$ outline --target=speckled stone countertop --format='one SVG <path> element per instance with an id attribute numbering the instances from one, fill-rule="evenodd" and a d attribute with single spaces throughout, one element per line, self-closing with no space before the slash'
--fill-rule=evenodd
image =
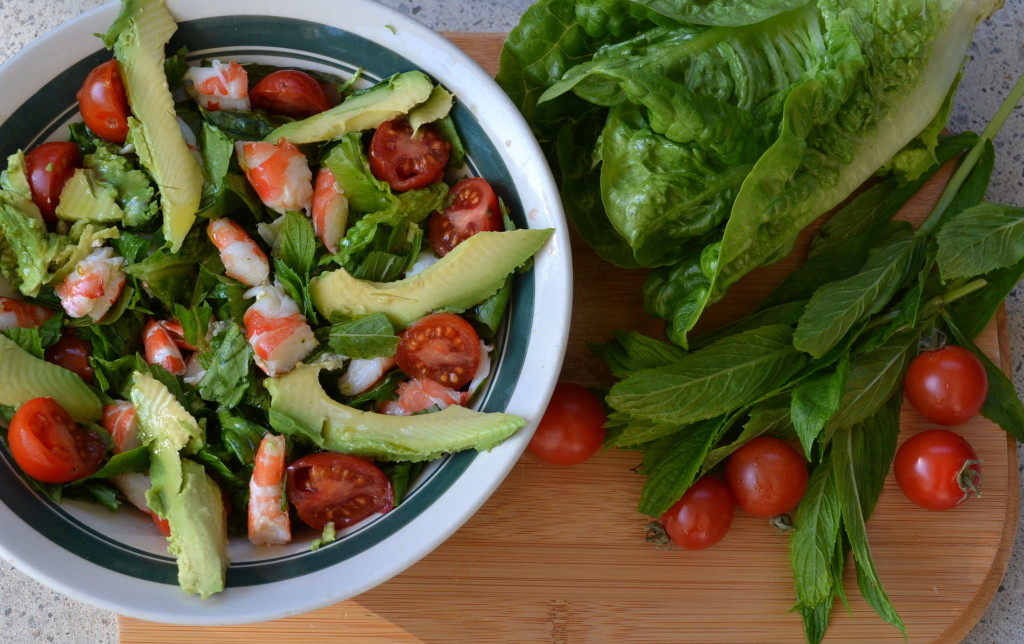
<path id="1" fill-rule="evenodd" d="M 35 582 L 5 561 L 0 561 L 0 644 L 42 642 L 100 644 L 118 641 L 116 615 L 73 601 Z M 1024 67 L 1024 0 L 1007 0 L 1006 6 L 978 30 L 955 105 L 951 130 L 981 130 Z M 508 32 L 532 0 L 386 0 L 382 2 L 439 31 Z M 1022 511 L 1011 560 L 1002 583 L 986 613 L 964 642 L 972 644 L 1024 643 L 1024 515 Z M 21 50 L 27 43 L 71 18 L 100 5 L 105 0 L 0 0 L 0 64 Z M 1024 207 L 1024 110 L 1019 110 L 1005 126 L 996 144 L 998 158 L 988 198 L 1003 203 Z M 1007 300 L 1014 381 L 1019 392 L 1024 392 L 1024 293 L 1019 286 Z"/>

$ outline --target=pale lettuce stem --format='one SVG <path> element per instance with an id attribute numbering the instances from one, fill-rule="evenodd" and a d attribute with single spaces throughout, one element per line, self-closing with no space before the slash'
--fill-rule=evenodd
<path id="1" fill-rule="evenodd" d="M 962 185 L 976 165 L 984 149 L 987 142 L 993 140 L 1024 95 L 1024 76 L 1021 76 L 1009 94 L 986 127 L 978 140 L 971 148 L 950 179 L 932 212 L 919 228 L 918 235 L 923 236 L 929 235 L 938 227 L 946 211 Z"/>

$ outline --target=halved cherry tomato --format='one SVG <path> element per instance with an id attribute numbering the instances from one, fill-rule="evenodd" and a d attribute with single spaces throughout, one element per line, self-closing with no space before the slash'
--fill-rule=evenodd
<path id="1" fill-rule="evenodd" d="M 54 344 L 45 350 L 45 360 L 76 373 L 86 382 L 91 382 L 94 376 L 94 370 L 89 361 L 91 350 L 89 344 L 77 336 L 73 330 L 65 330 L 60 339 Z"/>
<path id="2" fill-rule="evenodd" d="M 429 219 L 428 234 L 432 248 L 440 256 L 444 256 L 464 240 L 481 231 L 501 231 L 503 225 L 497 197 L 487 181 L 478 177 L 461 180 L 451 188 L 444 211 L 433 213 Z"/>
<path id="3" fill-rule="evenodd" d="M 695 482 L 673 506 L 660 518 L 665 531 L 674 543 L 688 550 L 698 550 L 708 548 L 721 540 L 727 534 L 732 522 L 734 513 L 732 496 L 727 486 L 720 481 L 709 476 L 704 476 Z"/>
<path id="4" fill-rule="evenodd" d="M 127 98 L 116 59 L 112 59 L 94 68 L 88 75 L 77 95 L 78 104 L 84 122 L 97 136 L 112 143 L 123 144 L 127 138 L 129 109 Z"/>
<path id="5" fill-rule="evenodd" d="M 556 387 L 546 410 L 528 445 L 530 451 L 546 462 L 558 465 L 572 465 L 582 463 L 595 453 L 604 441 L 606 414 L 604 407 L 598 398 L 587 389 L 575 383 L 559 382 Z"/>
<path id="6" fill-rule="evenodd" d="M 330 109 L 332 105 L 321 85 L 309 74 L 296 70 L 279 70 L 269 74 L 258 82 L 249 92 L 253 107 L 273 113 L 298 118 L 304 118 Z"/>
<path id="7" fill-rule="evenodd" d="M 400 369 L 411 377 L 423 380 L 433 380 L 452 389 L 459 389 L 473 380 L 480 361 L 480 339 L 473 326 L 459 316 L 449 313 L 435 313 L 420 319 L 402 332 L 396 352 L 396 360 Z"/>
<path id="8" fill-rule="evenodd" d="M 906 440 L 897 451 L 893 462 L 894 476 L 901 490 L 910 501 L 929 510 L 946 510 L 955 507 L 971 496 L 978 494 L 978 487 L 981 478 L 980 461 L 975 451 L 965 438 L 951 431 L 943 429 L 935 429 L 919 433 Z"/>
<path id="9" fill-rule="evenodd" d="M 86 477 L 97 471 L 106 453 L 106 446 L 99 436 L 80 427 L 56 401 L 47 396 L 28 400 L 18 408 L 11 421 L 8 433 L 8 441 L 12 456 L 25 473 L 38 480 L 49 483 L 65 483 Z"/>
<path id="10" fill-rule="evenodd" d="M 745 443 L 730 456 L 726 466 L 726 481 L 737 505 L 746 512 L 756 517 L 768 518 L 790 511 L 798 505 L 803 496 L 808 484 L 807 464 L 803 456 L 787 442 L 771 436 L 759 436 Z"/>
<path id="11" fill-rule="evenodd" d="M 948 345 L 940 349 L 924 352 L 915 357 L 908 368 L 904 383 L 904 392 L 911 405 L 927 420 L 941 425 L 950 426 L 961 424 L 974 416 L 981 408 L 986 400 L 988 389 L 988 377 L 981 360 L 968 350 L 956 345 Z"/>
<path id="12" fill-rule="evenodd" d="M 369 151 L 369 161 L 372 173 L 378 179 L 387 182 L 393 190 L 400 192 L 424 187 L 441 179 L 450 155 L 450 145 L 431 124 L 422 125 L 414 136 L 411 127 L 405 119 L 383 122 L 376 130 L 371 140 Z"/>
<path id="13" fill-rule="evenodd" d="M 287 469 L 287 493 L 289 501 L 295 506 L 301 520 L 313 528 L 321 531 L 329 521 L 334 523 L 336 529 L 341 529 L 359 522 L 373 514 L 387 512 L 394 506 L 393 490 L 389 479 L 374 463 L 355 456 L 333 452 L 319 452 L 302 457 L 290 464 Z"/>
<path id="14" fill-rule="evenodd" d="M 55 210 L 59 202 L 60 195 L 66 182 L 70 179 L 80 162 L 80 153 L 77 145 L 70 142 L 48 142 L 35 147 L 26 154 L 26 170 L 33 200 L 40 210 L 46 223 L 56 222 Z"/>

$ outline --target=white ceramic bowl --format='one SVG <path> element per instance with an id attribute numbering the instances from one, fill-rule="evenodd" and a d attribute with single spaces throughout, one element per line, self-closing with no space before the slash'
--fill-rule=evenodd
<path id="1" fill-rule="evenodd" d="M 541 151 L 521 116 L 490 77 L 448 40 L 399 13 L 368 0 L 308 0 L 288 4 L 277 0 L 168 0 L 180 27 L 167 51 L 188 45 L 191 59 L 215 57 L 315 69 L 348 76 L 360 67 L 370 81 L 419 67 L 456 95 L 455 121 L 467 147 L 472 173 L 489 178 L 511 209 L 519 227 L 556 228 L 556 233 L 538 255 L 532 272 L 518 277 L 496 372 L 477 406 L 487 411 L 505 411 L 525 417 L 530 425 L 491 452 L 454 454 L 427 469 L 403 503 L 393 511 L 359 525 L 328 546 L 311 552 L 308 539 L 286 546 L 255 549 L 244 538 L 232 541 L 226 591 L 205 600 L 184 594 L 176 584 L 176 565 L 166 551 L 166 543 L 139 512 L 110 513 L 102 507 L 78 502 L 51 503 L 24 484 L 6 450 L 0 449 L 0 553 L 43 583 L 80 600 L 126 615 L 161 622 L 207 625 L 257 622 L 297 614 L 344 600 L 381 583 L 423 557 L 460 527 L 496 489 L 522 452 L 550 396 L 564 356 L 571 306 L 571 265 L 568 238 L 557 192 Z M 119 11 L 118 4 L 98 8 L 45 35 L 0 68 L 0 158 L 47 140 L 63 139 L 67 123 L 79 120 L 74 95 L 88 71 L 111 56 L 93 34 L 105 32 Z"/>

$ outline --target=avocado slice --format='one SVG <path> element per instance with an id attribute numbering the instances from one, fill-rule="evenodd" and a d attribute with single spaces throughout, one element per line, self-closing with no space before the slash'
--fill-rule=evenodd
<path id="1" fill-rule="evenodd" d="M 102 416 L 102 404 L 96 393 L 74 372 L 37 358 L 5 336 L 0 335 L 0 405 L 17 407 L 31 399 L 39 397 L 50 397 L 60 404 L 76 422 L 84 423 L 98 422 Z"/>
<path id="2" fill-rule="evenodd" d="M 195 452 L 204 445 L 204 432 L 195 419 L 181 404 L 162 382 L 143 372 L 134 372 L 133 383 L 130 395 L 139 423 L 140 440 L 145 444 L 159 443 L 160 447 L 177 452 L 184 450 Z"/>
<path id="3" fill-rule="evenodd" d="M 434 86 L 426 75 L 418 71 L 410 71 L 397 74 L 364 91 L 350 95 L 338 105 L 326 111 L 301 120 L 284 124 L 270 132 L 263 140 L 275 143 L 282 137 L 296 144 L 326 141 L 340 138 L 347 133 L 375 128 L 382 123 L 402 116 L 430 97 Z"/>
<path id="4" fill-rule="evenodd" d="M 182 479 L 181 489 L 164 508 L 171 532 L 168 551 L 177 557 L 179 586 L 186 592 L 199 595 L 204 599 L 224 589 L 227 568 L 229 563 L 226 512 L 220 487 L 205 471 L 202 465 L 188 459 L 182 459 L 180 463 Z"/>
<path id="5" fill-rule="evenodd" d="M 496 293 L 503 285 L 507 276 L 536 253 L 552 233 L 554 229 L 523 229 L 505 232 L 481 232 L 468 238 L 439 260 L 421 272 L 398 281 L 382 283 L 356 279 L 343 269 L 323 274 L 309 283 L 312 301 L 316 309 L 327 318 L 334 316 L 359 317 L 379 312 L 385 313 L 396 327 L 403 328 L 432 311 L 462 312 Z"/>
<path id="6" fill-rule="evenodd" d="M 164 69 L 164 47 L 178 27 L 163 0 L 125 0 L 122 10 L 104 41 L 109 42 L 116 36 L 114 50 L 134 118 L 129 118 L 129 142 L 134 144 L 142 164 L 158 185 L 163 216 L 163 233 L 173 252 L 177 252 L 195 220 L 200 203 L 204 180 L 201 166 L 189 150 L 175 116 L 174 101 L 168 86 Z"/>
<path id="7" fill-rule="evenodd" d="M 445 454 L 469 449 L 488 450 L 504 441 L 527 423 L 520 417 L 503 413 L 485 413 L 458 406 L 451 406 L 439 412 L 406 416 L 394 416 L 361 411 L 332 400 L 319 384 L 318 376 L 323 365 L 300 365 L 285 375 L 267 379 L 264 383 L 271 395 L 270 422 L 274 430 L 311 441 L 322 449 L 389 461 L 425 461 L 437 459 Z"/>
<path id="8" fill-rule="evenodd" d="M 182 452 L 192 452 L 200 448 L 204 441 L 202 428 L 162 383 L 146 373 L 135 372 L 130 396 L 138 419 L 140 439 L 150 452 L 150 474 L 152 486 L 147 493 L 147 504 L 159 516 L 166 519 L 170 525 L 169 550 L 177 558 L 179 586 L 186 592 L 205 598 L 224 589 L 228 557 L 227 523 L 223 498 L 219 487 L 206 473 L 202 466 L 182 456 Z"/>
<path id="9" fill-rule="evenodd" d="M 111 222 L 120 222 L 124 220 L 124 212 L 116 202 L 117 192 L 113 187 L 94 180 L 94 172 L 84 168 L 78 168 L 62 189 L 59 202 L 55 211 L 57 218 L 70 221 L 85 221 L 102 223 Z"/>
<path id="10" fill-rule="evenodd" d="M 442 119 L 449 114 L 453 104 L 453 95 L 441 86 L 435 86 L 427 100 L 410 111 L 407 118 L 410 126 L 415 134 L 422 125 Z"/>

